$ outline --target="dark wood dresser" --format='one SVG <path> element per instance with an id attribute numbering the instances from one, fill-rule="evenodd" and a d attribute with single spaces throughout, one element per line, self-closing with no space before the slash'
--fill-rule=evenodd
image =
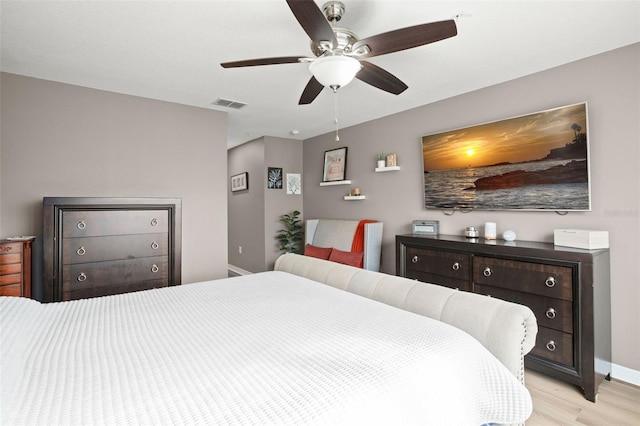
<path id="1" fill-rule="evenodd" d="M 33 239 L 27 239 L 23 240 L 0 240 L 0 296 L 15 296 L 31 298 L 32 247 Z"/>
<path id="2" fill-rule="evenodd" d="M 583 389 L 587 400 L 595 401 L 598 387 L 604 378 L 610 379 L 611 363 L 611 325 L 609 249 L 585 250 L 561 247 L 548 243 L 521 241 L 507 242 L 502 240 L 468 239 L 462 236 L 443 235 L 437 236 L 396 235 L 396 275 L 467 291 L 488 295 L 528 306 L 535 314 L 539 328 L 535 347 L 525 359 L 525 366 L 579 386 Z"/>
<path id="3" fill-rule="evenodd" d="M 181 200 L 165 198 L 90 198 L 46 197 L 43 201 L 43 302 L 80 299 L 176 285 L 181 284 Z"/>

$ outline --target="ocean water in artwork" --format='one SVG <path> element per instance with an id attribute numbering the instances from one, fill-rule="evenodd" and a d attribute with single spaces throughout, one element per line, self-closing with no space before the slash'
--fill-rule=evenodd
<path id="1" fill-rule="evenodd" d="M 590 210 L 588 174 L 584 175 L 584 181 L 576 183 L 556 183 L 520 186 L 513 188 L 479 190 L 474 188 L 477 180 L 516 171 L 533 172 L 547 170 L 555 166 L 564 166 L 573 160 L 549 160 L 497 165 L 491 166 L 435 170 L 424 174 L 425 208 L 450 208 L 496 210 L 508 209 L 543 210 Z"/>

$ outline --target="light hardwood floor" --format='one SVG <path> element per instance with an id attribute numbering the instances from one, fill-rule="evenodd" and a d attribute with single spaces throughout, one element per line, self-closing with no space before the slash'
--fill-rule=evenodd
<path id="1" fill-rule="evenodd" d="M 640 387 L 613 379 L 611 382 L 605 381 L 600 385 L 596 403 L 591 402 L 585 399 L 581 390 L 577 387 L 554 379 L 531 370 L 527 369 L 525 373 L 525 383 L 532 396 L 533 402 L 533 413 L 527 421 L 526 426 L 580 425 L 601 426 L 640 426 Z"/>

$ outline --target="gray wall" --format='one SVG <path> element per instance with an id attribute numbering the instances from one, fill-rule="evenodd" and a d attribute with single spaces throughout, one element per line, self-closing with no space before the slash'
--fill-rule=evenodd
<path id="1" fill-rule="evenodd" d="M 303 195 L 286 195 L 286 173 L 298 173 L 302 175 L 302 157 L 303 145 L 297 140 L 272 137 L 262 137 L 229 150 L 228 155 L 229 176 L 247 171 L 249 172 L 249 187 L 248 191 L 229 192 L 228 214 L 229 218 L 229 263 L 233 266 L 252 272 L 260 272 L 273 269 L 275 261 L 280 254 L 275 236 L 278 230 L 282 229 L 282 224 L 278 221 L 281 215 L 290 213 L 294 210 L 302 211 Z M 283 168 L 283 189 L 267 189 L 267 173 L 269 167 Z M 238 253 L 242 246 L 242 254 Z"/>
<path id="2" fill-rule="evenodd" d="M 38 235 L 36 250 L 41 250 L 42 216 L 42 197 L 49 196 L 151 197 L 181 197 L 183 202 L 182 247 L 182 280 L 187 283 L 226 276 L 227 257 L 226 136 L 226 114 L 221 112 L 135 97 L 4 73 L 1 77 L 1 193 L 0 238 L 15 235 Z M 36 252 L 35 273 L 41 278 L 41 253 Z"/>
<path id="3" fill-rule="evenodd" d="M 253 272 L 265 271 L 265 247 L 264 243 L 265 233 L 265 178 L 266 174 L 264 165 L 265 157 L 265 149 L 264 138 L 260 138 L 229 150 L 227 159 L 229 176 L 248 172 L 249 189 L 232 193 L 228 184 L 228 259 L 229 264 Z M 238 250 L 242 246 L 242 255 Z"/>
<path id="4" fill-rule="evenodd" d="M 473 225 L 479 227 L 487 221 L 497 222 L 499 236 L 506 229 L 516 230 L 518 239 L 553 242 L 553 228 L 580 228 L 610 231 L 612 284 L 613 360 L 617 365 L 640 371 L 640 218 L 640 151 L 639 146 L 640 122 L 640 44 L 630 46 L 512 81 L 341 130 L 339 143 L 334 142 L 332 133 L 304 141 L 304 211 L 307 218 L 328 218 L 377 219 L 384 222 L 383 258 L 381 267 L 384 272 L 395 273 L 394 235 L 410 232 L 410 224 L 415 218 L 440 220 L 441 232 L 445 234 L 460 234 L 466 226 Z M 588 102 L 592 195 L 592 211 L 575 213 L 562 216 L 552 212 L 485 212 L 456 213 L 450 217 L 437 210 L 423 209 L 422 180 L 421 137 L 433 133 L 510 117 L 584 101 Z M 351 186 L 320 187 L 323 151 L 348 145 L 347 178 L 353 181 Z M 397 172 L 375 173 L 375 154 L 380 151 L 396 152 L 401 170 Z M 341 197 L 357 185 L 368 198 L 363 201 L 344 201 Z"/>

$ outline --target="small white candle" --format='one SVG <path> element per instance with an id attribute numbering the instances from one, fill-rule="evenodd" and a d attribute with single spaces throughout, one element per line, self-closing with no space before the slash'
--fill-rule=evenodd
<path id="1" fill-rule="evenodd" d="M 486 224 L 485 222 L 484 232 L 485 230 L 484 235 L 485 239 L 493 240 L 496 239 L 497 232 L 496 229 L 496 223 L 492 222 L 487 222 Z"/>

